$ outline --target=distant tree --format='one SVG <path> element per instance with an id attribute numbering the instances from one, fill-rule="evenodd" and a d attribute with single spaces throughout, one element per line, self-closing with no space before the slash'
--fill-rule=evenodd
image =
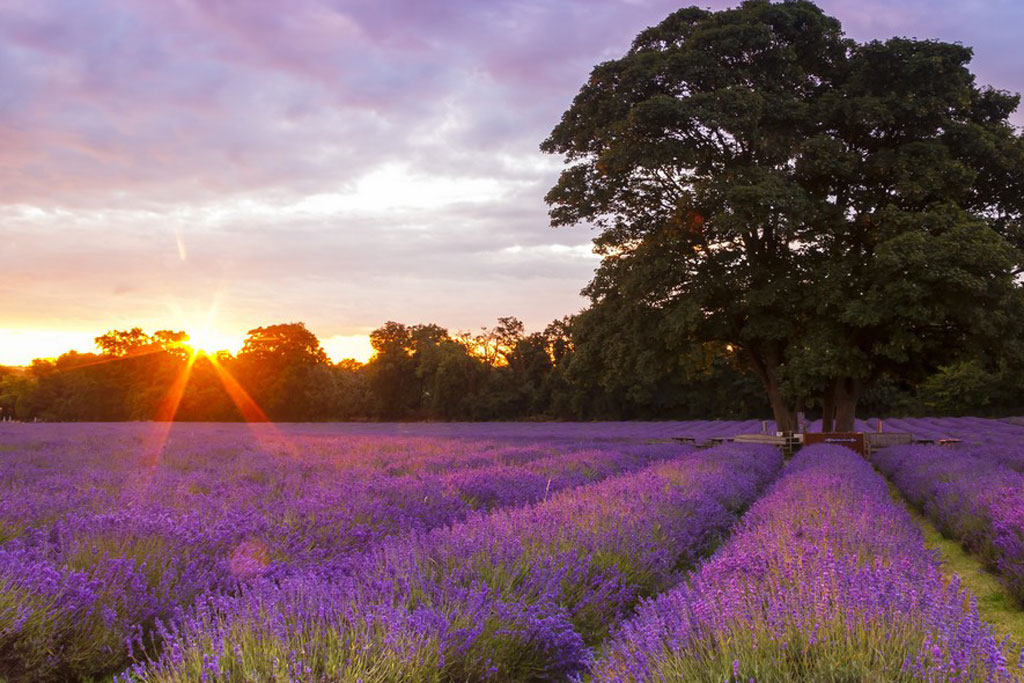
<path id="1" fill-rule="evenodd" d="M 998 355 L 981 354 L 941 367 L 917 385 L 917 397 L 921 404 L 919 410 L 929 414 L 944 415 L 984 415 L 1003 416 L 1024 414 L 1024 336 L 1018 335 L 1008 340 Z"/>
<path id="2" fill-rule="evenodd" d="M 505 362 L 497 331 L 493 328 L 482 327 L 480 332 L 471 338 L 467 338 L 467 347 L 473 355 L 479 359 L 488 368 L 494 368 Z"/>
<path id="3" fill-rule="evenodd" d="M 34 360 L 29 370 L 33 385 L 31 393 L 20 402 L 19 412 L 23 411 L 32 417 L 48 420 L 71 421 L 101 421 L 130 419 L 127 400 L 131 389 L 130 378 L 120 366 L 121 361 L 112 361 L 96 354 L 86 354 L 70 351 L 53 360 L 39 359 Z"/>
<path id="4" fill-rule="evenodd" d="M 336 393 L 332 414 L 336 419 L 347 420 L 366 418 L 370 415 L 371 403 L 366 369 L 365 365 L 352 359 L 344 359 L 334 365 L 333 370 Z"/>
<path id="5" fill-rule="evenodd" d="M 742 368 L 737 350 L 721 343 L 702 341 L 690 334 L 685 320 L 612 293 L 579 314 L 551 322 L 542 333 L 530 333 L 514 318 L 504 318 L 480 335 L 463 332 L 452 335 L 439 325 L 387 323 L 371 334 L 377 354 L 365 365 L 349 360 L 333 365 L 320 361 L 319 344 L 308 330 L 259 328 L 240 360 L 223 351 L 214 358 L 193 354 L 183 344 L 183 333 L 162 331 L 151 334 L 107 334 L 126 341 L 115 353 L 66 353 L 54 360 L 35 360 L 29 369 L 0 368 L 0 416 L 63 421 L 148 419 L 205 420 L 254 419 L 254 411 L 241 411 L 224 385 L 236 376 L 271 420 L 382 419 L 518 419 L 542 416 L 583 419 L 722 418 L 763 417 L 767 405 L 753 375 Z M 872 415 L 951 414 L 1020 415 L 1024 410 L 1024 337 L 1017 329 L 1005 343 L 943 366 L 918 380 L 884 374 L 863 392 L 863 405 Z M 791 349 L 786 381 L 799 382 L 801 369 Z M 480 337 L 490 340 L 488 355 L 480 353 Z M 280 339 L 294 332 L 297 339 Z"/>
<path id="6" fill-rule="evenodd" d="M 574 316 L 566 316 L 553 321 L 546 326 L 543 333 L 545 340 L 545 347 L 553 363 L 557 365 L 573 350 L 572 328 Z"/>
<path id="7" fill-rule="evenodd" d="M 481 334 L 460 333 L 453 336 L 445 329 L 432 323 L 410 326 L 390 321 L 369 335 L 376 353 L 365 368 L 369 392 L 375 406 L 374 415 L 388 419 L 415 417 L 435 419 L 507 419 L 543 413 L 548 408 L 544 386 L 552 367 L 552 361 L 546 349 L 547 339 L 541 334 L 526 335 L 523 323 L 514 317 L 502 317 L 494 328 L 483 328 Z"/>
<path id="8" fill-rule="evenodd" d="M 124 357 L 151 347 L 153 339 L 140 328 L 136 327 L 129 330 L 113 330 L 95 338 L 96 345 L 104 355 L 119 357 Z"/>
<path id="9" fill-rule="evenodd" d="M 328 418 L 335 399 L 335 388 L 327 357 L 316 336 L 301 323 L 289 323 L 251 329 L 236 360 L 241 381 L 256 402 L 271 419 L 291 421 Z"/>
<path id="10" fill-rule="evenodd" d="M 22 369 L 0 366 L 0 419 L 4 420 L 19 419 L 25 419 L 32 416 L 29 411 L 29 402 L 36 388 L 36 383 L 30 374 Z"/>
<path id="11" fill-rule="evenodd" d="M 408 328 L 408 352 L 415 355 L 436 347 L 450 339 L 448 330 L 435 324 L 417 324 Z"/>
<path id="12" fill-rule="evenodd" d="M 217 361 L 216 367 L 207 355 L 201 354 L 195 357 L 189 372 L 188 381 L 174 417 L 175 420 L 188 421 L 242 421 L 243 416 L 226 390 L 222 374 L 225 368 L 235 368 L 237 362 L 229 353 L 222 352 L 214 357 Z"/>
<path id="13" fill-rule="evenodd" d="M 752 376 L 738 368 L 734 353 L 721 344 L 695 342 L 671 327 L 672 321 L 656 309 L 609 297 L 575 317 L 572 328 L 573 349 L 563 366 L 570 390 L 572 410 L 580 417 L 614 419 L 657 418 L 742 418 L 763 416 L 767 405 Z"/>
<path id="14" fill-rule="evenodd" d="M 625 57 L 598 65 L 541 149 L 563 155 L 568 165 L 547 196 L 553 225 L 593 224 L 601 231 L 594 243 L 603 260 L 586 292 L 597 305 L 613 297 L 664 316 L 681 339 L 730 347 L 761 380 L 780 430 L 796 430 L 796 402 L 816 393 L 836 428 L 851 429 L 860 392 L 880 375 L 920 377 L 978 345 L 997 343 L 1007 322 L 1006 305 L 1017 293 L 1013 278 L 1021 272 L 1024 143 L 1007 120 L 1019 98 L 976 86 L 967 66 L 971 50 L 958 45 L 904 39 L 858 44 L 843 37 L 839 23 L 809 2 L 751 0 L 732 10 L 681 9 L 638 36 Z"/>
<path id="15" fill-rule="evenodd" d="M 521 362 L 521 358 L 517 357 L 516 350 L 525 337 L 525 324 L 514 316 L 498 317 L 498 323 L 492 331 L 496 351 L 501 362 L 506 365 Z"/>
<path id="16" fill-rule="evenodd" d="M 421 406 L 426 416 L 437 419 L 470 419 L 485 417 L 481 393 L 486 389 L 488 369 L 461 341 L 447 336 L 430 350 L 425 350 L 419 357 L 416 372 L 422 383 L 423 391 Z"/>
<path id="17" fill-rule="evenodd" d="M 189 335 L 183 331 L 159 330 L 153 333 L 152 338 L 152 342 L 165 352 L 182 360 L 186 359 L 192 354 L 192 350 L 188 346 Z"/>
<path id="18" fill-rule="evenodd" d="M 327 363 L 327 356 L 315 335 L 301 323 L 277 324 L 250 330 L 238 355 L 239 360 L 266 364 L 269 368 L 292 364 L 305 365 L 314 365 Z"/>
<path id="19" fill-rule="evenodd" d="M 451 419 L 461 414 L 462 400 L 468 387 L 464 385 L 461 390 L 462 394 L 447 391 L 459 368 L 452 363 L 451 354 L 465 354 L 464 349 L 452 340 L 447 330 L 435 324 L 418 324 L 408 328 L 409 336 L 408 353 L 416 380 L 408 383 L 409 405 L 413 416 Z"/>
<path id="20" fill-rule="evenodd" d="M 405 324 L 389 321 L 370 333 L 370 342 L 375 352 L 367 366 L 368 380 L 373 398 L 375 415 L 390 419 L 406 417 L 419 406 L 421 394 L 420 380 L 416 373 L 416 361 L 413 357 L 413 338 L 409 328 Z"/>
<path id="21" fill-rule="evenodd" d="M 375 356 L 386 353 L 411 355 L 412 347 L 412 340 L 410 330 L 406 325 L 392 321 L 387 321 L 384 325 L 372 331 L 369 336 L 370 342 Z"/>
<path id="22" fill-rule="evenodd" d="M 993 402 L 999 399 L 997 388 L 998 378 L 975 361 L 965 361 L 941 368 L 923 382 L 920 389 L 921 399 L 928 408 L 941 414 L 954 415 L 984 414 L 990 408 Z"/>

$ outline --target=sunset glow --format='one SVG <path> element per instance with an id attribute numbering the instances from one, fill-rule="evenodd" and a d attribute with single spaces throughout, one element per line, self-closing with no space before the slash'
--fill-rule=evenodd
<path id="1" fill-rule="evenodd" d="M 474 330 L 512 314 L 533 331 L 586 305 L 580 294 L 596 266 L 588 230 L 552 230 L 543 197 L 556 180 L 561 161 L 537 149 L 595 64 L 624 53 L 637 33 L 679 7 L 676 1 L 567 0 L 526 6 L 512 2 L 380 3 L 329 3 L 313 0 L 287 4 L 287 21 L 247 3 L 41 2 L 0 5 L 0 60 L 7 102 L 0 115 L 0 138 L 5 147 L 0 183 L 0 364 L 22 365 L 71 350 L 93 352 L 92 338 L 111 329 L 186 330 L 197 348 L 237 352 L 249 328 L 300 320 L 318 335 L 332 359 L 368 360 L 372 352 L 365 335 L 388 320 Z M 910 34 L 972 45 L 978 81 L 1015 92 L 1023 89 L 1024 58 L 1015 29 L 1024 19 L 1024 4 L 826 0 L 820 4 L 857 40 Z M 212 299 L 218 305 L 215 319 L 205 318 Z M 713 10 L 736 2 L 713 0 Z"/>
<path id="2" fill-rule="evenodd" d="M 0 0 L 0 683 L 492 682 L 609 683 L 1024 683 L 1024 146 L 1024 0 L 289 0 Z"/>
<path id="3" fill-rule="evenodd" d="M 36 359 L 53 359 L 69 351 L 81 353 L 98 353 L 94 339 L 108 330 L 82 331 L 78 330 L 16 329 L 0 329 L 0 365 L 15 366 L 28 366 Z M 226 351 L 234 356 L 242 348 L 246 332 L 232 333 L 200 327 L 194 328 L 170 324 L 146 327 L 148 333 L 160 329 L 184 330 L 190 338 L 185 344 L 188 349 L 209 354 Z M 368 361 L 374 353 L 367 334 L 348 335 L 338 335 L 321 339 L 322 345 L 331 361 L 338 362 L 344 359 L 353 359 L 361 363 Z"/>
<path id="4" fill-rule="evenodd" d="M 342 335 L 321 339 L 321 344 L 327 354 L 333 361 L 338 362 L 344 359 L 353 359 L 364 364 L 372 357 L 374 350 L 370 342 L 369 336 L 365 334 L 358 335 Z"/>
<path id="5" fill-rule="evenodd" d="M 66 352 L 73 350 L 83 353 L 96 351 L 94 339 L 100 332 L 66 331 L 47 329 L 0 329 L 0 365 L 27 366 L 36 358 L 55 358 Z"/>
<path id="6" fill-rule="evenodd" d="M 201 328 L 195 331 L 185 330 L 189 338 L 186 345 L 195 351 L 210 354 L 214 354 L 220 351 L 227 351 L 234 354 L 242 347 L 243 341 L 237 338 L 214 330 Z"/>

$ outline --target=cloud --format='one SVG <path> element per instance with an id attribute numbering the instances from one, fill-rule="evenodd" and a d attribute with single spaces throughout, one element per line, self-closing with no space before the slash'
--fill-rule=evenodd
<path id="1" fill-rule="evenodd" d="M 596 62 L 620 55 L 635 34 L 676 8 L 671 2 L 497 0 L 491 1 L 351 0 L 181 2 L 48 0 L 5 3 L 0 12 L 0 72 L 5 94 L 0 101 L 0 138 L 5 150 L 0 166 L 0 202 L 60 205 L 200 202 L 234 193 L 301 195 L 333 191 L 399 161 L 452 173 L 472 156 L 478 163 L 495 152 L 529 159 Z M 1022 63 L 1014 27 L 1024 18 L 1024 9 L 1015 3 L 889 2 L 825 0 L 823 7 L 841 18 L 848 32 L 861 39 L 909 33 L 974 44 L 977 70 L 1000 87 L 1019 88 Z M 512 165 L 494 167 L 488 177 L 503 179 Z"/>
<path id="2" fill-rule="evenodd" d="M 537 150 L 595 64 L 621 55 L 637 33 L 677 8 L 678 2 L 603 0 L 292 0 L 176 0 L 10 0 L 0 8 L 0 318 L 25 325 L 106 328 L 161 320 L 174 306 L 201 309 L 217 296 L 224 325 L 236 332 L 277 321 L 303 319 L 322 336 L 361 334 L 387 319 L 475 328 L 511 313 L 535 327 L 584 305 L 578 294 L 593 272 L 588 229 L 550 229 L 542 197 L 558 176 L 559 162 Z M 973 44 L 978 81 L 1021 90 L 1024 60 L 1015 35 L 1024 11 L 1017 3 L 821 0 L 859 40 L 901 33 Z"/>

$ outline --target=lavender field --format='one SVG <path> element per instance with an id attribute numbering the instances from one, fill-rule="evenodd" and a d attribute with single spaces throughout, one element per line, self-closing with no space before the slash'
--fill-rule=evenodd
<path id="1" fill-rule="evenodd" d="M 759 421 L 727 422 L 280 425 L 170 424 L 0 424 L 0 681 L 710 681 L 1020 681 L 1020 646 L 1000 639 L 973 608 L 972 597 L 922 546 L 921 533 L 886 486 L 887 476 L 908 501 L 981 558 L 1024 603 L 1024 426 L 1003 421 L 961 419 L 884 421 L 935 438 L 962 438 L 958 446 L 899 446 L 874 453 L 871 462 L 836 446 L 806 447 L 788 462 L 772 446 L 710 442 L 761 429 Z"/>

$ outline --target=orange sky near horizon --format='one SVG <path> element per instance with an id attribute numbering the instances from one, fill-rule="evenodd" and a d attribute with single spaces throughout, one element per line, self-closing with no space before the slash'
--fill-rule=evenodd
<path id="1" fill-rule="evenodd" d="M 94 339 L 107 331 L 92 332 L 83 330 L 34 329 L 30 328 L 14 329 L 0 328 L 0 366 L 28 366 L 35 358 L 55 358 L 66 352 L 73 350 L 83 353 L 97 352 Z M 333 363 L 348 358 L 364 363 L 372 356 L 373 350 L 367 334 L 335 335 L 319 341 Z M 221 333 L 213 330 L 207 330 L 190 335 L 192 342 L 207 351 L 227 350 L 233 354 L 241 349 L 246 335 Z M 183 329 L 179 326 L 168 325 L 158 329 Z M 144 329 L 148 334 L 159 328 Z M 187 326 L 184 331 L 189 332 Z"/>

